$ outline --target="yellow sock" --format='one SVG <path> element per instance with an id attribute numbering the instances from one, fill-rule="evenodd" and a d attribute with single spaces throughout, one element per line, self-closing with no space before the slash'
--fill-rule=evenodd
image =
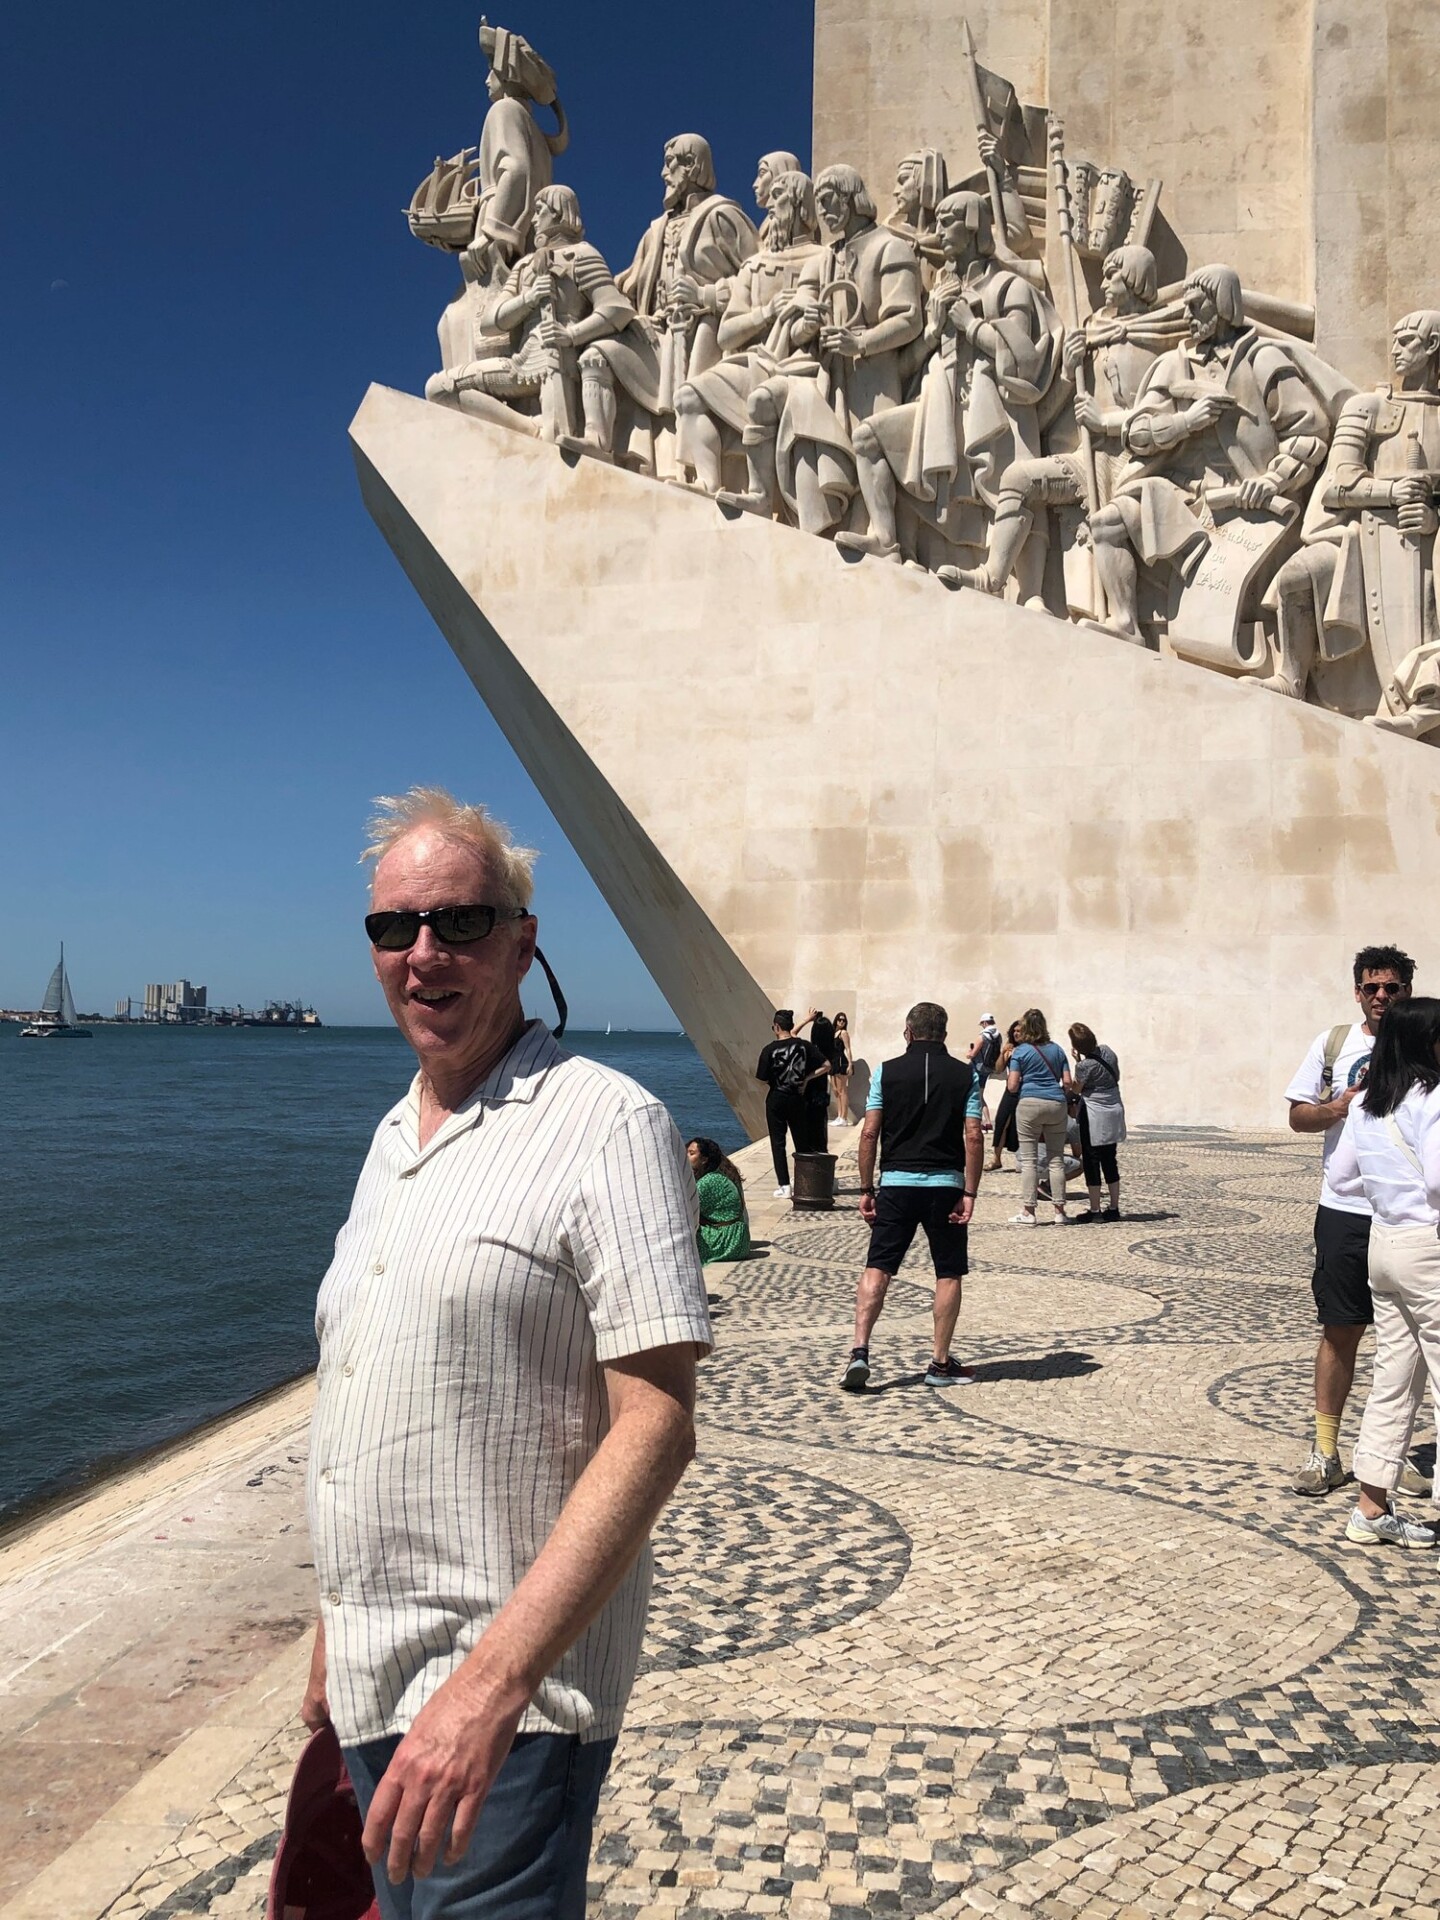
<path id="1" fill-rule="evenodd" d="M 1338 1455 L 1338 1438 L 1341 1416 L 1317 1413 L 1315 1417 L 1316 1447 L 1318 1451 L 1327 1456 L 1333 1457 Z"/>

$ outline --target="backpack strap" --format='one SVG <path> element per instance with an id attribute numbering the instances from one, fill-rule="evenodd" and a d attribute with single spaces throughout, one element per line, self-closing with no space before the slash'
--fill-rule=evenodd
<path id="1" fill-rule="evenodd" d="M 1424 1172 L 1421 1162 L 1411 1145 L 1405 1140 L 1393 1112 L 1386 1116 L 1385 1123 L 1387 1131 L 1392 1141 L 1406 1159 L 1423 1182 Z"/>
<path id="2" fill-rule="evenodd" d="M 1353 1023 L 1345 1022 L 1333 1027 L 1327 1035 L 1323 1057 L 1319 1104 L 1325 1103 L 1334 1098 L 1334 1074 L 1337 1061 Z"/>

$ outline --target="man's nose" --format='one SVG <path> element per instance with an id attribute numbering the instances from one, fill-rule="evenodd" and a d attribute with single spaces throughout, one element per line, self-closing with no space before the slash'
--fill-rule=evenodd
<path id="1" fill-rule="evenodd" d="M 427 963 L 447 955 L 448 950 L 435 934 L 434 929 L 428 924 L 422 924 L 410 952 L 411 963 Z"/>

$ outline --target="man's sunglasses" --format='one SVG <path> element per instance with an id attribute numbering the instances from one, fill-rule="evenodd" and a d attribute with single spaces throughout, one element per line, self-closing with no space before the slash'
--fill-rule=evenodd
<path id="1" fill-rule="evenodd" d="M 376 948 L 387 951 L 406 951 L 415 945 L 423 926 L 430 926 L 436 938 L 445 945 L 464 945 L 484 940 L 498 922 L 528 917 L 528 909 L 477 904 L 440 907 L 424 911 L 400 910 L 374 912 L 366 916 L 364 923 L 367 936 Z"/>
<path id="2" fill-rule="evenodd" d="M 1403 983 L 1390 981 L 1361 983 L 1358 990 L 1362 997 L 1369 998 L 1381 993 L 1394 997 L 1407 991 Z"/>

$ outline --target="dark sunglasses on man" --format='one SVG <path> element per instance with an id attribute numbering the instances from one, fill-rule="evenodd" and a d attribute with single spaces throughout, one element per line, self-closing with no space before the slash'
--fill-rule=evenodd
<path id="1" fill-rule="evenodd" d="M 1382 993 L 1391 998 L 1403 994 L 1406 990 L 1404 983 L 1396 981 L 1379 981 L 1377 982 L 1362 982 L 1357 990 L 1363 998 L 1370 999 Z"/>
<path id="2" fill-rule="evenodd" d="M 415 945 L 423 926 L 430 926 L 436 938 L 446 945 L 472 944 L 489 936 L 498 921 L 517 920 L 528 916 L 528 909 L 480 904 L 444 906 L 425 911 L 411 910 L 377 911 L 367 915 L 364 922 L 367 935 L 375 947 L 387 951 L 406 951 Z"/>
<path id="3" fill-rule="evenodd" d="M 407 951 L 416 944 L 423 926 L 429 926 L 435 938 L 446 946 L 470 945 L 488 937 L 498 922 L 529 918 L 529 909 L 478 903 L 441 906 L 427 910 L 382 910 L 366 915 L 364 923 L 368 938 L 379 951 Z M 563 1037 L 568 1018 L 567 1003 L 547 959 L 537 945 L 534 955 L 544 971 L 560 1019 L 552 1031 L 556 1039 Z"/>

